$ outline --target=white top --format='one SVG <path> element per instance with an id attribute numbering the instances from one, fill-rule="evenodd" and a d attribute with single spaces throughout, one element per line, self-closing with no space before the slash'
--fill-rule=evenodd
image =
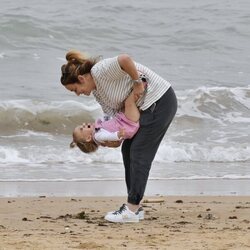
<path id="1" fill-rule="evenodd" d="M 101 128 L 94 134 L 94 138 L 97 142 L 101 142 L 99 143 L 106 141 L 120 141 L 119 137 L 118 136 L 118 132 L 120 131 L 114 132 L 110 132 L 102 128 Z"/>
<path id="2" fill-rule="evenodd" d="M 100 61 L 93 66 L 91 70 L 91 74 L 94 80 L 96 85 L 96 89 L 92 92 L 96 99 L 102 107 L 103 111 L 109 115 L 113 116 L 122 109 L 124 100 L 129 96 L 133 87 L 133 82 L 129 75 L 124 71 L 121 68 L 118 61 L 118 56 L 111 58 L 105 59 Z M 148 84 L 146 94 L 137 101 L 137 105 L 141 110 L 145 110 L 151 106 L 155 102 L 160 99 L 163 94 L 168 90 L 171 85 L 168 81 L 165 80 L 147 67 L 135 62 L 137 70 L 146 76 Z"/>

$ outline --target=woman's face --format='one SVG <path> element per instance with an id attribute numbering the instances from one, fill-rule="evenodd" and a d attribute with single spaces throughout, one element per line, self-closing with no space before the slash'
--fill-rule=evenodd
<path id="1" fill-rule="evenodd" d="M 65 85 L 65 88 L 72 92 L 76 92 L 74 93 L 78 96 L 82 94 L 89 96 L 91 93 L 96 87 L 95 83 L 91 75 L 89 74 L 85 74 L 87 75 L 79 75 L 78 78 L 79 82 L 75 83 L 73 83 Z"/>

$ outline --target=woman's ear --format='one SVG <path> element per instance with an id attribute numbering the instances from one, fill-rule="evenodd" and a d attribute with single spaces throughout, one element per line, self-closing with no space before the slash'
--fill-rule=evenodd
<path id="1" fill-rule="evenodd" d="M 82 75 L 78 75 L 78 79 L 80 83 L 84 83 L 84 76 Z"/>

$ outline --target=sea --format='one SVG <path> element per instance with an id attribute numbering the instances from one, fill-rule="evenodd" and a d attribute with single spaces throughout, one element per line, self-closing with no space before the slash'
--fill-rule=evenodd
<path id="1" fill-rule="evenodd" d="M 85 154 L 76 148 L 72 150 L 69 146 L 72 139 L 72 132 L 75 126 L 84 122 L 91 122 L 102 115 L 102 111 L 93 96 L 78 96 L 66 90 L 60 83 L 60 66 L 65 63 L 65 55 L 69 49 L 75 49 L 85 52 L 91 56 L 113 57 L 126 52 L 136 61 L 152 69 L 172 84 L 178 99 L 178 110 L 175 118 L 160 146 L 152 166 L 149 179 L 154 180 L 178 180 L 239 179 L 250 180 L 250 16 L 250 1 L 246 0 L 202 0 L 157 1 L 147 0 L 74 0 L 70 1 L 62 0 L 22 0 L 1 0 L 0 9 L 0 182 L 35 182 L 40 181 L 63 182 L 110 180 L 124 180 L 124 170 L 120 148 L 101 148 L 94 154 Z"/>

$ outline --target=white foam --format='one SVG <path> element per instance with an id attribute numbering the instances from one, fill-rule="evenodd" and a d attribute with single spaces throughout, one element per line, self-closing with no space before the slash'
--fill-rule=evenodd
<path id="1" fill-rule="evenodd" d="M 250 161 L 250 146 L 246 144 L 242 144 L 238 145 L 236 144 L 233 146 L 223 146 L 215 145 L 209 146 L 205 144 L 189 143 L 175 143 L 167 144 L 163 142 L 159 149 L 155 159 L 155 161 L 160 163 L 171 162 L 241 162 Z"/>
<path id="2" fill-rule="evenodd" d="M 20 157 L 20 153 L 19 151 L 9 147 L 6 147 L 0 146 L 0 163 L 27 163 L 30 161 L 26 159 Z"/>
<path id="3" fill-rule="evenodd" d="M 63 161 L 64 165 L 78 164 L 82 162 L 84 164 L 96 163 L 111 164 L 122 164 L 123 162 L 120 148 L 111 149 L 109 148 L 100 148 L 97 152 L 90 154 L 84 154 L 77 148 L 69 149 L 67 145 L 55 146 L 56 138 L 52 138 L 51 141 L 46 143 L 46 145 L 29 145 L 26 143 L 21 149 L 0 146 L 0 163 L 18 163 L 41 164 L 57 164 Z M 250 161 L 250 146 L 246 144 L 237 144 L 229 146 L 221 145 L 213 145 L 209 146 L 205 144 L 187 143 L 163 142 L 160 146 L 155 158 L 154 163 L 195 162 L 202 162 L 206 163 L 211 162 L 222 162 L 226 163 L 239 162 L 245 162 Z M 50 145 L 52 140 L 54 145 Z M 43 138 L 38 138 L 39 140 Z"/>
<path id="4" fill-rule="evenodd" d="M 243 105 L 247 107 L 249 110 L 250 108 L 250 97 L 249 99 L 250 93 L 249 94 L 250 90 L 250 85 L 249 85 L 245 88 L 232 88 L 231 90 L 233 94 L 234 92 L 234 98 Z M 248 92 L 246 90 L 247 88 Z"/>
<path id="5" fill-rule="evenodd" d="M 50 133 L 44 132 L 39 132 L 28 130 L 20 130 L 22 131 L 18 131 L 16 134 L 10 135 L 1 135 L 0 138 L 9 138 L 9 139 L 13 138 L 30 137 L 41 137 L 45 138 L 49 140 L 53 140 L 54 138 Z"/>

